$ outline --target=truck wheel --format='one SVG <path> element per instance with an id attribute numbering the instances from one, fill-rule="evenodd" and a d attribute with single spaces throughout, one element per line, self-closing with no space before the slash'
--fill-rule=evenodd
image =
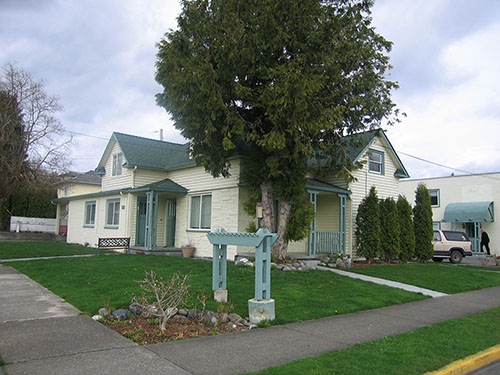
<path id="1" fill-rule="evenodd" d="M 460 251 L 456 250 L 453 250 L 450 255 L 450 262 L 454 264 L 459 264 L 462 260 L 463 257 Z"/>

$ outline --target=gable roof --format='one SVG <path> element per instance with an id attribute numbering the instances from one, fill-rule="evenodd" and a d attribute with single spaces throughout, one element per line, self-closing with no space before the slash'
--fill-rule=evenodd
<path id="1" fill-rule="evenodd" d="M 124 164 L 125 167 L 139 167 L 147 169 L 162 170 L 168 170 L 195 165 L 195 161 L 189 157 L 189 143 L 181 144 L 151 139 L 120 133 L 114 131 L 100 161 L 95 171 L 100 174 L 105 173 L 105 164 L 110 155 L 115 144 L 118 144 L 123 154 Z"/>
<path id="2" fill-rule="evenodd" d="M 393 158 L 396 165 L 395 177 L 408 178 L 410 177 L 407 171 L 396 152 L 385 133 L 381 128 L 368 131 L 350 135 L 345 137 L 347 148 L 347 155 L 354 164 L 358 162 L 360 158 L 362 158 L 369 149 L 376 139 L 377 137 L 381 137 L 387 146 L 387 150 Z"/>
<path id="3" fill-rule="evenodd" d="M 67 184 L 76 183 L 88 185 L 101 185 L 101 179 L 93 170 L 82 173 L 78 172 L 70 171 L 59 176 L 61 180 L 57 183 L 61 185 Z"/>

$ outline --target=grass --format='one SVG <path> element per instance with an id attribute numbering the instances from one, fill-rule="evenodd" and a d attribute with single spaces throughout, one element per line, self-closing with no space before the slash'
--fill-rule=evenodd
<path id="1" fill-rule="evenodd" d="M 273 375 L 288 374 L 419 374 L 438 369 L 454 361 L 500 343 L 500 307 L 483 313 L 448 321 L 402 334 L 293 362 L 256 373 Z M 8 263 L 54 292 L 87 314 L 94 314 L 98 308 L 108 305 L 114 308 L 128 306 L 132 295 L 141 293 L 137 281 L 144 279 L 144 272 L 152 269 L 165 278 L 178 271 L 182 274 L 189 273 L 191 289 L 194 293 L 191 302 L 196 302 L 196 294 L 204 293 L 211 296 L 211 262 L 202 260 L 160 256 L 104 255 L 90 258 L 69 258 Z M 291 272 L 286 273 L 272 270 L 272 296 L 276 301 L 276 325 L 365 310 L 422 299 L 427 297 L 387 287 L 351 279 L 323 271 Z M 500 272 L 496 270 L 448 264 L 427 263 L 402 265 L 379 265 L 350 271 L 410 284 L 447 293 L 454 293 L 500 285 Z M 228 291 L 230 302 L 236 306 L 235 312 L 246 317 L 248 300 L 254 296 L 254 269 L 238 267 L 228 263 Z M 48 243 L 0 243 L 0 259 L 14 251 L 24 257 L 28 254 L 65 255 L 72 250 L 72 245 Z M 209 309 L 216 309 L 215 303 L 209 298 Z"/>
<path id="2" fill-rule="evenodd" d="M 375 277 L 379 277 L 390 280 L 409 284 L 449 294 L 453 294 L 468 291 L 481 289 L 500 285 L 500 269 L 484 268 L 459 265 L 454 265 L 448 262 L 438 263 L 429 262 L 424 264 L 420 263 L 391 265 L 378 265 L 356 269 L 350 269 L 349 271 Z"/>
<path id="3" fill-rule="evenodd" d="M 270 368 L 252 374 L 281 375 L 305 375 L 310 374 L 319 375 L 326 374 L 330 375 L 339 374 L 345 375 L 354 374 L 386 375 L 393 374 L 421 374 L 439 369 L 454 361 L 479 352 L 500 343 L 500 307 L 482 313 L 443 322 L 409 332 L 354 346 L 346 349 L 329 352 L 319 356 L 295 361 L 279 366 Z"/>
<path id="4" fill-rule="evenodd" d="M 12 266 L 49 289 L 88 315 L 95 314 L 100 307 L 109 306 L 115 308 L 128 306 L 133 295 L 138 295 L 141 291 L 137 281 L 144 279 L 144 272 L 152 269 L 166 280 L 175 272 L 190 275 L 190 285 L 193 296 L 190 304 L 196 303 L 197 296 L 203 293 L 210 295 L 208 308 L 216 311 L 216 305 L 212 298 L 212 262 L 204 260 L 161 256 L 116 255 L 104 255 L 88 258 L 70 258 L 16 262 L 8 263 Z M 313 319 L 409 302 L 426 298 L 420 295 L 379 285 L 375 285 L 322 271 L 313 271 L 290 273 L 273 270 L 271 292 L 272 298 L 276 300 L 276 324 L 280 324 Z M 235 312 L 245 317 L 248 313 L 248 300 L 254 297 L 254 270 L 246 267 L 236 267 L 229 261 L 227 282 L 229 302 L 235 306 Z"/>
<path id="5" fill-rule="evenodd" d="M 96 252 L 92 247 L 86 247 L 79 245 L 69 244 L 62 242 L 0 242 L 0 259 L 32 258 L 40 257 L 57 256 L 71 255 L 92 254 Z"/>

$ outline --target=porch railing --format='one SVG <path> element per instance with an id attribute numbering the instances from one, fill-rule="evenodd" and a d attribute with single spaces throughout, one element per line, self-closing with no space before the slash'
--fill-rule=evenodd
<path id="1" fill-rule="evenodd" d="M 314 242 L 316 246 L 312 248 L 314 253 L 344 253 L 342 237 L 341 232 L 321 231 L 314 231 L 313 234 Z"/>

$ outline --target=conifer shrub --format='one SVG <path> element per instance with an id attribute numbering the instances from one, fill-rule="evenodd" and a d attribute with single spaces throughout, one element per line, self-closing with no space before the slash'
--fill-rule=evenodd
<path id="1" fill-rule="evenodd" d="M 371 187 L 369 194 L 362 200 L 358 208 L 358 212 L 356 218 L 356 229 L 355 233 L 356 237 L 356 247 L 357 255 L 361 257 L 365 257 L 369 264 L 372 260 L 380 256 L 381 235 L 380 216 L 377 193 L 375 187 Z"/>
<path id="2" fill-rule="evenodd" d="M 397 206 L 398 218 L 400 228 L 399 239 L 400 251 L 399 256 L 400 260 L 404 263 L 408 263 L 408 260 L 412 259 L 415 253 L 415 237 L 412 214 L 412 210 L 411 205 L 405 197 L 400 195 L 396 203 Z"/>
<path id="3" fill-rule="evenodd" d="M 416 257 L 422 262 L 424 262 L 432 258 L 434 253 L 432 241 L 433 237 L 433 223 L 431 201 L 429 192 L 425 184 L 421 183 L 417 187 L 415 195 L 415 205 L 413 210 L 414 216 L 415 252 Z"/>
<path id="4" fill-rule="evenodd" d="M 380 222 L 381 232 L 380 236 L 381 248 L 381 256 L 385 262 L 389 263 L 393 260 L 398 258 L 400 251 L 400 228 L 398 220 L 398 212 L 396 203 L 392 197 L 390 197 L 380 201 L 379 205 L 380 207 Z"/>

